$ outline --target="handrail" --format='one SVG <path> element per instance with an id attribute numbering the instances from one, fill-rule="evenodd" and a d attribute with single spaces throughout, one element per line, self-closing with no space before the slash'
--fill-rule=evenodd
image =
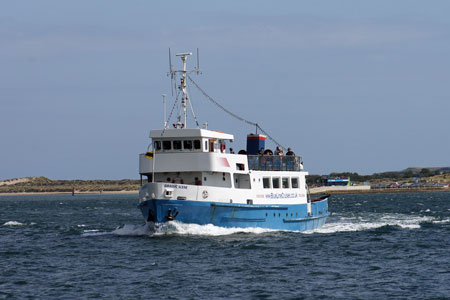
<path id="1" fill-rule="evenodd" d="M 262 155 L 247 155 L 248 161 L 249 170 L 270 171 L 299 171 L 303 170 L 303 162 L 301 156 L 284 156 Z"/>

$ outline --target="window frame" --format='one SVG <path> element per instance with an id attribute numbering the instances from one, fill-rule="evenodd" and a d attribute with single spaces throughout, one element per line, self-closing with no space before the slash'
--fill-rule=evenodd
<path id="1" fill-rule="evenodd" d="M 163 140 L 162 143 L 162 147 L 163 151 L 171 151 L 172 149 L 172 141 L 170 140 Z M 169 147 L 166 146 L 169 145 Z"/>
<path id="2" fill-rule="evenodd" d="M 281 181 L 280 177 L 272 177 L 272 187 L 273 189 L 277 189 L 281 188 Z"/>
<path id="3" fill-rule="evenodd" d="M 263 188 L 266 189 L 270 189 L 271 187 L 271 177 L 263 177 Z M 266 187 L 265 180 L 267 180 L 268 185 Z"/>
<path id="4" fill-rule="evenodd" d="M 299 179 L 298 177 L 291 177 L 291 188 L 295 189 L 300 188 Z M 296 181 L 296 184 L 294 184 L 294 181 Z"/>

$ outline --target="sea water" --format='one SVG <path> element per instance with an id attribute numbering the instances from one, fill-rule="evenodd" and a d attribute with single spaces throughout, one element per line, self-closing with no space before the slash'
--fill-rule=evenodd
<path id="1" fill-rule="evenodd" d="M 375 194 L 341 195 L 330 197 L 329 210 L 333 213 L 324 227 L 308 232 L 292 232 L 268 230 L 258 228 L 244 229 L 191 225 L 174 222 L 154 227 L 146 225 L 137 207 L 137 195 L 104 195 L 0 196 L 0 299 L 450 299 L 450 193 L 416 193 L 411 194 Z"/>

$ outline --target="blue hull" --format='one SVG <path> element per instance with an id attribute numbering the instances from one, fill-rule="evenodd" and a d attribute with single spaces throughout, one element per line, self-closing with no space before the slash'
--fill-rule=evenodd
<path id="1" fill-rule="evenodd" d="M 312 213 L 309 217 L 306 204 L 290 205 L 258 205 L 192 201 L 180 200 L 167 200 L 154 199 L 141 202 L 138 206 L 141 210 L 145 220 L 160 223 L 169 221 L 174 219 L 184 223 L 192 223 L 202 225 L 211 224 L 222 227 L 238 227 L 242 228 L 251 227 L 255 227 L 282 230 L 300 231 L 313 230 L 323 225 L 329 215 L 327 198 L 321 201 L 311 203 Z"/>

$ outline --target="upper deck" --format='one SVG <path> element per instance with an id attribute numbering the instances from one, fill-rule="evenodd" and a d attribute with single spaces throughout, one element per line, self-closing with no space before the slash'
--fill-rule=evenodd
<path id="1" fill-rule="evenodd" d="M 301 156 L 284 156 L 262 155 L 247 155 L 248 159 L 248 167 L 250 170 L 267 171 L 303 171 L 303 162 Z"/>

